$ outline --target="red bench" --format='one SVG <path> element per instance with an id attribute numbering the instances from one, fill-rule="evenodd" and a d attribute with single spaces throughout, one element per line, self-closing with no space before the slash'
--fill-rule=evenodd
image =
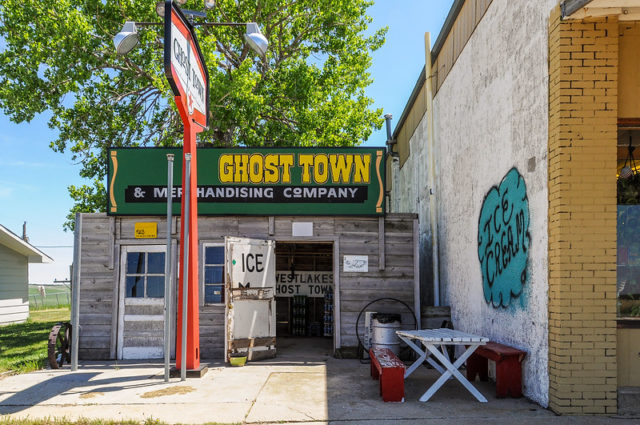
<path id="1" fill-rule="evenodd" d="M 479 346 L 476 350 L 469 358 L 466 363 L 467 375 L 467 379 L 471 381 L 475 380 L 476 375 L 479 375 L 481 381 L 488 381 L 488 359 L 492 360 L 496 362 L 496 397 L 501 398 L 507 397 L 509 393 L 511 397 L 522 397 L 522 372 L 521 363 L 527 353 L 523 351 L 509 346 L 494 342 L 489 342 L 485 345 Z"/>
<path id="2" fill-rule="evenodd" d="M 380 379 L 380 393 L 384 402 L 400 402 L 404 401 L 404 380 L 405 366 L 393 352 L 387 348 L 371 348 L 369 351 L 371 362 L 371 375 L 373 379 Z"/>

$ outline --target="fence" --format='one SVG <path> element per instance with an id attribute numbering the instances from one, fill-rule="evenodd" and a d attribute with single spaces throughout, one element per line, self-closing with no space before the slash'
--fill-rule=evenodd
<path id="1" fill-rule="evenodd" d="M 30 309 L 37 310 L 41 309 L 54 308 L 59 308 L 66 307 L 70 306 L 70 294 L 66 293 L 59 293 L 55 294 L 51 294 L 43 296 L 37 295 L 32 295 L 29 297 L 30 305 Z"/>

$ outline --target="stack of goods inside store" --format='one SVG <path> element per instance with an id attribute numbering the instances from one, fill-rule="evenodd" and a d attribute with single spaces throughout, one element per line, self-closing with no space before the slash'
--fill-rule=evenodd
<path id="1" fill-rule="evenodd" d="M 334 292 L 330 291 L 325 294 L 324 299 L 324 330 L 323 335 L 329 337 L 333 335 L 333 293 Z"/>
<path id="2" fill-rule="evenodd" d="M 293 297 L 292 314 L 292 321 L 291 332 L 293 336 L 306 336 L 306 319 L 307 301 L 307 297 L 302 295 L 297 295 Z"/>

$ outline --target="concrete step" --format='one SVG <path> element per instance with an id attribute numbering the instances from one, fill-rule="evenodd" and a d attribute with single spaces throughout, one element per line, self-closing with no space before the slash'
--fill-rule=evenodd
<path id="1" fill-rule="evenodd" d="M 618 387 L 618 415 L 640 415 L 640 387 Z"/>

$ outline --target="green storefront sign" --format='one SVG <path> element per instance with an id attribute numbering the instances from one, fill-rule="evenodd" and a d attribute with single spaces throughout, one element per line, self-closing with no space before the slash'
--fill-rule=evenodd
<path id="1" fill-rule="evenodd" d="M 316 148 L 230 149 L 204 148 L 197 151 L 198 184 L 198 211 L 200 215 L 383 215 L 385 210 L 384 202 L 385 150 L 381 148 Z M 167 187 L 167 153 L 175 154 L 174 187 L 173 194 L 174 214 L 180 214 L 182 166 L 182 148 L 112 148 L 109 152 L 108 187 L 108 213 L 112 215 L 166 215 Z"/>

